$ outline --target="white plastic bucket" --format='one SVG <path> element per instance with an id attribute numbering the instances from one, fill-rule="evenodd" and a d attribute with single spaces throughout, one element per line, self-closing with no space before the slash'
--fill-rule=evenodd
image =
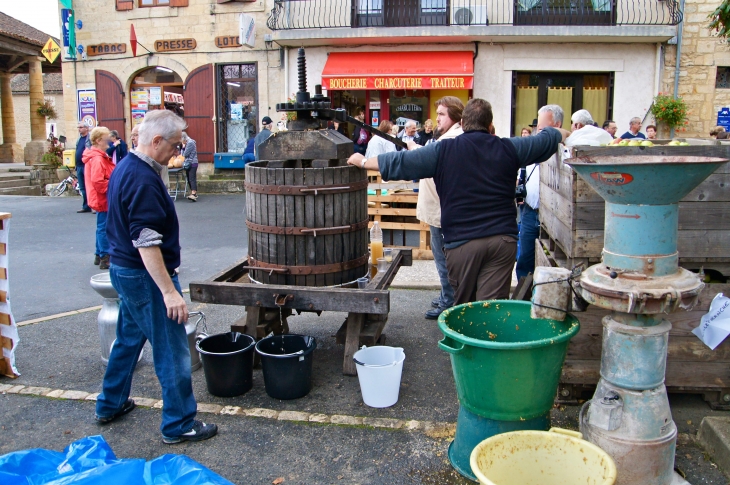
<path id="1" fill-rule="evenodd" d="M 571 291 L 568 278 L 571 274 L 570 270 L 562 268 L 544 267 L 535 267 L 533 278 L 533 288 L 531 315 L 533 319 L 549 319 L 559 321 L 565 321 L 566 313 L 570 309 Z"/>
<path id="2" fill-rule="evenodd" d="M 405 357 L 403 349 L 384 346 L 367 347 L 363 346 L 353 357 L 356 364 L 357 372 L 364 403 L 368 406 L 376 408 L 384 408 L 392 406 L 398 401 L 403 364 Z"/>

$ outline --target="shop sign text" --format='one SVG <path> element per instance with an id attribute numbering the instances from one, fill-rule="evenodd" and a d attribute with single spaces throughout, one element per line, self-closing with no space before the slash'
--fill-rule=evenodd
<path id="1" fill-rule="evenodd" d="M 411 90 L 424 89 L 472 89 L 473 84 L 472 77 L 457 77 L 342 77 L 324 78 L 323 83 L 325 88 L 331 90 L 362 90 L 371 89 L 384 90 L 407 89 Z"/>
<path id="2" fill-rule="evenodd" d="M 91 57 L 96 56 L 107 54 L 121 54 L 126 53 L 126 43 L 102 43 L 104 44 L 90 45 L 87 46 L 87 55 Z"/>
<path id="3" fill-rule="evenodd" d="M 215 38 L 215 43 L 216 47 L 221 48 L 241 47 L 242 45 L 240 42 L 239 36 L 219 36 Z"/>
<path id="4" fill-rule="evenodd" d="M 158 40 L 154 42 L 154 47 L 157 52 L 164 52 L 177 51 L 192 50 L 197 47 L 196 40 L 191 38 L 187 39 Z"/>

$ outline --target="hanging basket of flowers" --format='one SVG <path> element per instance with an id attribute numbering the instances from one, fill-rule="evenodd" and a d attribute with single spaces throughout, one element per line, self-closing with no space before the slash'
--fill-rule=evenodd
<path id="1" fill-rule="evenodd" d="M 53 119 L 57 118 L 57 114 L 54 106 L 49 100 L 45 100 L 37 103 L 38 106 L 36 111 L 38 115 L 49 119 Z"/>
<path id="2" fill-rule="evenodd" d="M 684 100 L 680 97 L 674 98 L 670 95 L 665 93 L 659 93 L 654 99 L 650 112 L 658 123 L 663 123 L 669 128 L 679 128 L 687 125 L 687 106 Z"/>

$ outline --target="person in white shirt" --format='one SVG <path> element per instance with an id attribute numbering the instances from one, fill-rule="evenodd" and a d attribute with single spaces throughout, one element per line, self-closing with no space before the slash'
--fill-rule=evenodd
<path id="1" fill-rule="evenodd" d="M 396 147 L 395 144 L 378 136 L 373 136 L 369 143 L 365 154 L 366 158 L 376 157 L 377 156 L 384 153 L 396 151 Z M 390 134 L 394 124 L 388 120 L 383 120 L 380 124 L 378 128 L 382 133 Z"/>
<path id="2" fill-rule="evenodd" d="M 430 226 L 431 248 L 442 288 L 440 295 L 431 302 L 432 308 L 425 313 L 425 319 L 437 319 L 442 312 L 454 304 L 454 289 L 449 282 L 445 254 L 443 248 L 443 236 L 441 230 L 441 212 L 440 199 L 433 179 L 420 179 L 417 206 L 417 218 Z M 460 99 L 452 96 L 445 96 L 434 103 L 437 115 L 437 126 L 434 137 L 428 142 L 435 143 L 441 140 L 454 138 L 462 134 L 461 120 L 464 106 Z M 420 146 L 413 142 L 408 144 L 410 150 L 420 148 Z M 438 140 L 434 140 L 438 134 Z"/>
<path id="3" fill-rule="evenodd" d="M 515 270 L 518 280 L 535 271 L 535 241 L 539 235 L 540 228 L 539 213 L 540 169 L 539 164 L 533 164 L 526 167 L 525 173 L 527 177 L 525 185 L 527 193 L 522 209 L 519 238 L 519 254 Z M 538 112 L 538 122 L 534 134 L 538 133 L 546 127 L 562 128 L 564 113 L 561 107 L 557 105 L 545 105 Z M 545 163 L 550 163 L 552 158 Z"/>

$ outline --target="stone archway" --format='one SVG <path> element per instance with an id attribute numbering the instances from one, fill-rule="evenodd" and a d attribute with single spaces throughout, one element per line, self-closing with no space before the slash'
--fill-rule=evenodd
<path id="1" fill-rule="evenodd" d="M 186 79 L 190 71 L 185 65 L 173 59 L 156 55 L 151 56 L 137 57 L 127 65 L 125 69 L 121 72 L 119 77 L 125 80 L 125 91 L 129 91 L 132 81 L 139 72 L 145 69 L 156 66 L 165 67 L 174 71 L 183 79 Z"/>

